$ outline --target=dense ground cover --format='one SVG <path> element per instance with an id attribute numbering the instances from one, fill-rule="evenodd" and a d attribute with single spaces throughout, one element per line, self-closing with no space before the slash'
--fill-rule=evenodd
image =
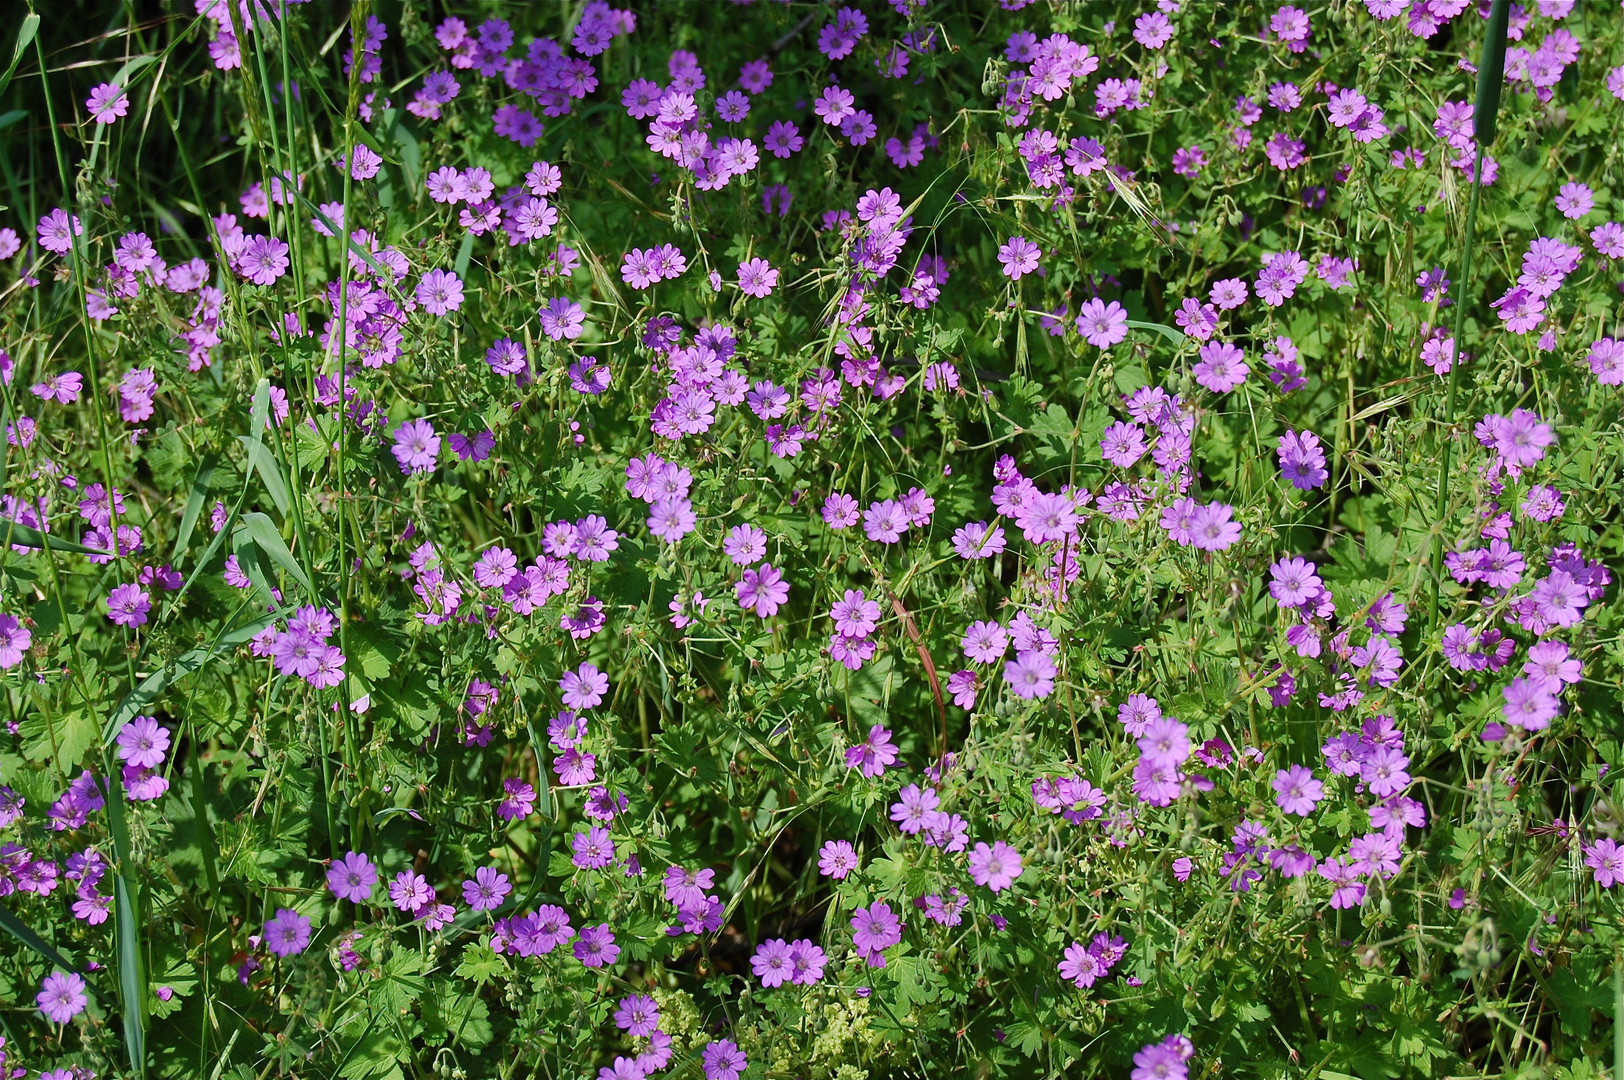
<path id="1" fill-rule="evenodd" d="M 1184 1077 L 1597 1076 L 1624 1068 L 1621 804 L 1624 312 L 1624 12 L 1612 1 L 1052 4 L 289 4 L 106 5 L 93 20 L 9 10 L 0 52 L 0 398 L 6 427 L 0 557 L 0 1052 L 6 1077 L 873 1077 L 953 1074 Z"/>

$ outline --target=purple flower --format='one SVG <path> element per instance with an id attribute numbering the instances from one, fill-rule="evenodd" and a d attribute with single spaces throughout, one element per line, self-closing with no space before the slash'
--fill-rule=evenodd
<path id="1" fill-rule="evenodd" d="M 741 580 L 735 584 L 736 597 L 741 608 L 747 610 L 753 609 L 760 618 L 765 619 L 775 614 L 788 598 L 790 586 L 783 579 L 783 574 L 769 563 L 765 563 L 758 569 L 745 570 Z"/>
<path id="2" fill-rule="evenodd" d="M 972 880 L 978 885 L 987 887 L 995 894 L 1011 886 L 1023 871 L 1022 859 L 1017 850 L 1003 841 L 997 841 L 990 846 L 983 842 L 977 842 L 969 857 L 968 866 Z"/>
<path id="3" fill-rule="evenodd" d="M 779 279 L 779 271 L 771 267 L 766 259 L 753 258 L 740 264 L 738 272 L 738 287 L 747 295 L 758 298 L 763 298 L 771 294 Z"/>
<path id="4" fill-rule="evenodd" d="M 866 740 L 847 749 L 845 758 L 848 768 L 858 768 L 865 777 L 872 778 L 880 776 L 886 768 L 894 764 L 898 756 L 898 750 L 891 740 L 890 732 L 881 725 L 873 725 Z"/>
<path id="5" fill-rule="evenodd" d="M 1137 424 L 1116 422 L 1105 430 L 1100 441 L 1102 456 L 1112 464 L 1124 468 L 1130 467 L 1143 455 L 1145 447 L 1143 430 Z"/>
<path id="6" fill-rule="evenodd" d="M 479 867 L 474 878 L 463 881 L 462 888 L 464 901 L 473 909 L 477 911 L 493 910 L 501 905 L 504 899 L 512 890 L 508 877 L 491 867 Z"/>
<path id="7" fill-rule="evenodd" d="M 799 133 L 795 123 L 788 121 L 774 121 L 769 127 L 764 143 L 766 147 L 776 158 L 787 158 L 804 147 L 804 139 Z"/>
<path id="8" fill-rule="evenodd" d="M 328 888 L 340 899 L 359 904 L 370 900 L 372 889 L 378 878 L 378 871 L 367 855 L 350 851 L 343 858 L 333 861 L 327 873 Z"/>
<path id="9" fill-rule="evenodd" d="M 837 86 L 825 87 L 816 100 L 814 107 L 814 112 L 830 126 L 838 126 L 847 118 L 855 113 L 854 98 L 851 92 Z"/>
<path id="10" fill-rule="evenodd" d="M 1556 208 L 1566 218 L 1573 220 L 1581 219 L 1595 207 L 1594 192 L 1587 186 L 1581 183 L 1571 182 L 1562 185 L 1554 201 Z"/>
<path id="11" fill-rule="evenodd" d="M 1552 569 L 1546 577 L 1535 583 L 1530 595 L 1530 599 L 1540 618 L 1558 627 L 1569 627 L 1583 620 L 1583 608 L 1589 604 L 1588 592 L 1573 576 L 1564 570 Z"/>
<path id="12" fill-rule="evenodd" d="M 793 974 L 792 954 L 788 942 L 781 938 L 767 941 L 758 946 L 751 960 L 752 971 L 766 989 L 776 987 L 790 980 Z"/>
<path id="13" fill-rule="evenodd" d="M 866 599 L 862 590 L 848 590 L 844 592 L 843 598 L 832 606 L 830 617 L 834 623 L 837 634 L 848 637 L 864 637 L 876 630 L 881 612 L 877 602 Z"/>
<path id="14" fill-rule="evenodd" d="M 1381 745 L 1370 751 L 1359 766 L 1359 774 L 1362 782 L 1366 784 L 1372 794 L 1383 798 L 1397 794 L 1409 785 L 1411 779 L 1406 769 L 1410 759 L 1397 746 Z"/>
<path id="15" fill-rule="evenodd" d="M 614 860 L 614 845 L 608 829 L 595 825 L 586 832 L 573 834 L 571 845 L 573 853 L 572 860 L 575 866 L 585 869 L 600 869 L 610 866 Z"/>
<path id="16" fill-rule="evenodd" d="M 354 148 L 349 161 L 350 174 L 353 179 L 365 181 L 377 175 L 383 162 L 382 157 L 365 144 L 357 144 Z M 342 168 L 342 162 L 338 163 Z"/>
<path id="17" fill-rule="evenodd" d="M 284 275 L 289 266 L 288 245 L 275 237 L 255 236 L 246 243 L 236 261 L 236 267 L 241 274 L 257 285 L 268 286 Z"/>
<path id="18" fill-rule="evenodd" d="M 1559 702 L 1550 692 L 1549 684 L 1542 678 L 1518 677 L 1501 690 L 1504 699 L 1503 714 L 1506 722 L 1530 732 L 1546 729 L 1560 710 Z"/>
<path id="19" fill-rule="evenodd" d="M 561 677 L 559 685 L 565 707 L 572 710 L 583 710 L 595 707 L 602 702 L 609 685 L 608 677 L 591 663 L 583 662 L 575 671 L 567 672 Z"/>
<path id="20" fill-rule="evenodd" d="M 760 561 L 767 554 L 768 538 L 764 532 L 752 525 L 746 523 L 731 528 L 722 542 L 723 551 L 735 565 L 746 566 Z"/>
<path id="21" fill-rule="evenodd" d="M 309 919 L 290 909 L 282 908 L 277 910 L 274 917 L 265 924 L 262 938 L 270 952 L 279 957 L 285 957 L 301 953 L 308 945 L 311 935 L 312 925 Z"/>
<path id="22" fill-rule="evenodd" d="M 463 300 L 463 284 L 454 273 L 436 269 L 425 274 L 415 290 L 416 299 L 429 313 L 438 317 L 460 308 Z"/>
<path id="23" fill-rule="evenodd" d="M 393 432 L 394 443 L 392 451 L 403 474 L 410 475 L 414 473 L 433 471 L 442 442 L 429 419 L 404 420 Z"/>
<path id="24" fill-rule="evenodd" d="M 538 954 L 547 954 L 560 945 L 570 940 L 575 934 L 568 915 L 562 908 L 551 905 L 543 905 L 537 909 L 533 918 L 531 938 Z"/>
<path id="25" fill-rule="evenodd" d="M 94 122 L 106 125 L 111 124 L 128 113 L 129 101 L 122 88 L 113 83 L 102 83 L 93 88 L 85 104 Z"/>
<path id="26" fill-rule="evenodd" d="M 911 835 L 921 831 L 939 805 L 939 797 L 933 788 L 911 784 L 901 789 L 899 801 L 891 806 L 890 819 L 897 823 L 900 832 Z"/>
<path id="27" fill-rule="evenodd" d="M 1086 989 L 1092 986 L 1105 972 L 1099 958 L 1086 946 L 1076 941 L 1064 950 L 1063 958 L 1057 965 L 1060 976 L 1070 982 L 1080 989 Z"/>
<path id="28" fill-rule="evenodd" d="M 1271 595 L 1283 609 L 1298 609 L 1316 601 L 1323 592 L 1323 584 L 1313 563 L 1297 557 L 1290 557 L 1277 562 L 1270 567 L 1271 581 L 1269 588 Z"/>
<path id="29" fill-rule="evenodd" d="M 1323 783 L 1314 778 L 1312 770 L 1302 765 L 1293 765 L 1277 772 L 1271 784 L 1277 793 L 1275 801 L 1285 813 L 1307 817 L 1323 796 Z"/>
<path id="30" fill-rule="evenodd" d="M 961 646 L 967 658 L 976 663 L 992 663 L 1002 658 L 1008 646 L 1009 639 L 1005 630 L 996 622 L 986 621 L 975 621 L 968 627 L 961 641 Z"/>
<path id="31" fill-rule="evenodd" d="M 492 431 L 485 429 L 471 436 L 453 432 L 447 436 L 447 442 L 460 460 L 482 462 L 488 458 L 495 445 L 495 437 Z"/>
<path id="32" fill-rule="evenodd" d="M 1147 1045 L 1135 1054 L 1133 1059 L 1135 1067 L 1130 1074 L 1130 1080 L 1188 1080 L 1188 1062 L 1194 1053 L 1194 1048 L 1184 1036 L 1170 1034 L 1159 1043 Z M 1296 9 L 1283 8 L 1281 12 L 1288 12 Z"/>
<path id="33" fill-rule="evenodd" d="M 727 1039 L 718 1039 L 706 1045 L 701 1055 L 705 1080 L 738 1080 L 748 1064 L 746 1055 L 735 1043 Z"/>
<path id="34" fill-rule="evenodd" d="M 614 935 L 605 922 L 596 927 L 587 927 L 582 929 L 578 938 L 572 947 L 575 957 L 586 967 L 593 968 L 606 966 L 615 962 L 621 951 L 615 940 Z"/>
<path id="35" fill-rule="evenodd" d="M 112 589 L 105 602 L 109 619 L 117 625 L 128 627 L 137 627 L 146 623 L 151 606 L 150 595 L 136 584 L 122 584 Z"/>
<path id="36" fill-rule="evenodd" d="M 888 904 L 883 901 L 876 901 L 867 907 L 857 908 L 850 921 L 853 931 L 854 945 L 870 967 L 885 967 L 883 951 L 901 941 L 901 924 Z"/>
<path id="37" fill-rule="evenodd" d="M 540 329 L 551 340 L 573 340 L 581 335 L 585 317 L 583 309 L 575 301 L 565 298 L 555 297 L 548 301 L 547 305 L 540 310 L 538 318 Z"/>
<path id="38" fill-rule="evenodd" d="M 138 716 L 123 727 L 116 736 L 120 757 L 130 765 L 139 768 L 155 768 L 161 765 L 171 740 L 170 733 L 151 716 Z"/>
<path id="39" fill-rule="evenodd" d="M 1333 857 L 1325 860 L 1316 867 L 1316 873 L 1334 886 L 1330 904 L 1333 909 L 1343 909 L 1362 906 L 1366 896 L 1366 885 L 1359 878 L 1358 872 L 1351 863 L 1346 863 L 1340 858 Z"/>
<path id="40" fill-rule="evenodd" d="M 1053 659 L 1045 653 L 1036 651 L 1021 651 L 1014 660 L 1005 663 L 1004 677 L 1012 692 L 1018 697 L 1029 700 L 1045 698 L 1052 692 L 1057 669 Z"/>
<path id="41" fill-rule="evenodd" d="M 1000 526 L 990 526 L 988 522 L 981 521 L 968 524 L 957 529 L 953 536 L 954 551 L 963 559 L 989 559 L 1001 553 L 1006 547 L 1004 529 Z"/>
<path id="42" fill-rule="evenodd" d="M 76 973 L 54 972 L 43 979 L 41 991 L 36 995 L 36 1005 L 52 1023 L 65 1024 L 84 1011 L 88 1001 L 85 980 Z"/>
<path id="43" fill-rule="evenodd" d="M 1200 346 L 1199 361 L 1192 370 L 1197 383 L 1213 392 L 1228 393 L 1240 385 L 1250 372 L 1241 349 L 1230 343 L 1210 342 Z"/>
<path id="44" fill-rule="evenodd" d="M 616 1026 L 636 1039 L 650 1036 L 657 1030 L 660 1017 L 658 1006 L 652 997 L 640 995 L 628 995 L 620 1001 L 613 1017 Z"/>
<path id="45" fill-rule="evenodd" d="M 842 880 L 859 867 L 860 861 L 849 840 L 827 841 L 820 850 L 819 869 L 822 875 Z"/>
<path id="46" fill-rule="evenodd" d="M 688 498 L 659 500 L 653 504 L 647 519 L 648 526 L 654 535 L 668 544 L 673 544 L 695 529 L 697 517 Z"/>
<path id="47" fill-rule="evenodd" d="M 1602 888 L 1611 888 L 1624 880 L 1624 848 L 1611 839 L 1599 838 L 1593 843 L 1583 848 L 1585 856 L 1585 865 L 1593 870 L 1595 882 Z"/>
<path id="48" fill-rule="evenodd" d="M 1282 476 L 1295 487 L 1301 490 L 1309 490 L 1321 486 L 1329 477 L 1325 457 L 1318 438 L 1314 433 L 1307 431 L 1299 433 L 1288 430 L 1286 434 L 1279 437 L 1277 453 Z"/>
<path id="49" fill-rule="evenodd" d="M 998 248 L 998 258 L 1002 266 L 1004 274 L 1012 280 L 1018 280 L 1026 274 L 1037 269 L 1042 252 L 1037 245 L 1021 236 L 1014 236 Z"/>
<path id="50" fill-rule="evenodd" d="M 1090 344 L 1102 349 L 1110 347 L 1126 339 L 1128 335 L 1128 313 L 1117 301 L 1111 301 L 1109 305 L 1097 298 L 1082 303 L 1076 322 L 1077 331 Z"/>
<path id="51" fill-rule="evenodd" d="M 821 515 L 826 525 L 834 529 L 850 528 L 860 520 L 860 511 L 857 501 L 848 494 L 836 492 L 831 494 L 826 498 L 821 510 Z"/>

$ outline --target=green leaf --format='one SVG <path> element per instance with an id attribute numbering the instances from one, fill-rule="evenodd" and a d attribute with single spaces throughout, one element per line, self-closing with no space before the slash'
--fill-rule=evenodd
<path id="1" fill-rule="evenodd" d="M 103 726 L 103 746 L 111 746 L 121 728 L 149 706 L 164 692 L 172 681 L 196 671 L 216 655 L 233 649 L 249 640 L 273 621 L 273 617 L 266 616 L 217 638 L 211 645 L 198 648 L 183 655 L 172 665 L 150 675 L 120 701 Z"/>
<path id="2" fill-rule="evenodd" d="M 22 720 L 23 756 L 32 761 L 52 761 L 64 775 L 75 774 L 86 751 L 95 743 L 96 727 L 93 716 L 82 710 L 70 710 L 47 717 L 36 711 Z"/>
<path id="3" fill-rule="evenodd" d="M 123 787 L 119 773 L 113 770 L 108 778 L 107 807 L 116 863 L 114 882 L 114 925 L 124 1041 L 133 1074 L 139 1080 L 145 1075 L 146 982 L 144 975 L 142 925 L 136 914 L 138 891 L 127 819 Z"/>
<path id="4" fill-rule="evenodd" d="M 5 543 L 17 546 L 44 548 L 48 546 L 52 549 L 82 554 L 107 555 L 112 553 L 99 549 L 90 548 L 56 536 L 42 533 L 38 530 L 14 521 L 7 521 L 0 530 Z"/>
<path id="5" fill-rule="evenodd" d="M 455 972 L 457 976 L 471 980 L 480 986 L 510 969 L 508 963 L 485 944 L 479 944 L 465 950 L 464 957 Z"/>
<path id="6" fill-rule="evenodd" d="M 1494 142 L 1504 80 L 1504 71 L 1509 19 L 1510 0 L 1491 0 L 1478 71 L 1473 117 L 1475 138 L 1480 148 L 1488 146 Z"/>
<path id="7" fill-rule="evenodd" d="M 454 272 L 459 279 L 465 279 L 473 245 L 474 236 L 473 232 L 466 232 L 458 250 L 454 265 Z"/>
<path id="8" fill-rule="evenodd" d="M 411 1059 L 410 1050 L 397 1036 L 390 1032 L 372 1032 L 353 1045 L 345 1055 L 346 1059 L 337 1075 L 347 1080 L 367 1080 L 373 1078 L 398 1077 L 402 1075 L 398 1062 Z"/>
<path id="9" fill-rule="evenodd" d="M 258 473 L 279 513 L 287 514 L 289 502 L 288 491 L 274 456 L 259 439 L 248 436 L 237 436 L 238 441 L 244 445 L 250 470 Z"/>
<path id="10" fill-rule="evenodd" d="M 1176 346 L 1182 345 L 1185 339 L 1184 335 L 1174 328 L 1158 323 L 1134 320 L 1128 320 L 1126 324 L 1129 328 L 1156 332 L 1166 338 Z"/>
<path id="11" fill-rule="evenodd" d="M 0 905 L 0 929 L 4 929 L 27 947 L 33 950 L 52 964 L 66 972 L 74 972 L 79 970 L 79 966 L 70 961 L 42 939 L 37 933 L 5 906 Z"/>
<path id="12" fill-rule="evenodd" d="M 42 19 L 38 14 L 30 13 L 23 19 L 13 51 L 13 56 L 4 73 L 0 75 L 0 94 L 4 94 L 24 53 L 36 36 Z"/>
<path id="13" fill-rule="evenodd" d="M 200 463 L 194 477 L 178 530 L 172 554 L 172 560 L 177 560 L 189 539 L 206 501 L 210 483 L 218 460 L 215 455 L 206 455 Z"/>
<path id="14" fill-rule="evenodd" d="M 243 516 L 243 528 L 257 546 L 299 582 L 309 596 L 314 599 L 316 591 L 304 570 L 294 558 L 272 520 L 261 512 L 251 512 Z"/>

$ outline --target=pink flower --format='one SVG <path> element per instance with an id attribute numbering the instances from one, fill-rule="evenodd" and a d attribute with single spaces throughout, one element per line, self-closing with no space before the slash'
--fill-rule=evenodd
<path id="1" fill-rule="evenodd" d="M 1610 889 L 1624 880 L 1624 849 L 1611 839 L 1601 838 L 1583 849 L 1586 857 L 1585 865 L 1593 870 L 1595 882 L 1601 887 Z"/>
<path id="2" fill-rule="evenodd" d="M 1128 313 L 1116 300 L 1107 304 L 1096 298 L 1083 303 L 1076 321 L 1078 331 L 1088 343 L 1100 348 L 1108 348 L 1124 340 L 1128 335 Z"/>
<path id="3" fill-rule="evenodd" d="M 994 894 L 1010 887 L 1023 871 L 1022 859 L 1017 850 L 1003 841 L 997 841 L 990 846 L 983 842 L 977 842 L 969 857 L 968 864 L 971 877 L 977 885 L 987 886 Z"/>
<path id="4" fill-rule="evenodd" d="M 128 113 L 129 101 L 122 88 L 112 83 L 103 83 L 93 88 L 85 104 L 94 122 L 102 124 L 111 124 Z"/>
<path id="5" fill-rule="evenodd" d="M 1301 816 L 1308 816 L 1323 796 L 1323 783 L 1313 777 L 1312 770 L 1302 765 L 1292 765 L 1289 769 L 1279 770 L 1271 784 L 1277 793 L 1276 802 L 1286 813 Z"/>
<path id="6" fill-rule="evenodd" d="M 54 972 L 43 979 L 42 988 L 36 997 L 36 1005 L 52 1023 L 65 1024 L 84 1011 L 88 1001 L 85 980 L 76 973 Z"/>
<path id="7" fill-rule="evenodd" d="M 415 292 L 416 299 L 430 314 L 440 317 L 460 308 L 463 300 L 463 283 L 454 273 L 437 269 L 430 271 L 424 275 Z"/>
<path id="8" fill-rule="evenodd" d="M 998 248 L 998 258 L 1002 266 L 1004 274 L 1012 280 L 1018 280 L 1026 274 L 1037 269 L 1042 252 L 1037 245 L 1021 236 L 1014 236 Z"/>
<path id="9" fill-rule="evenodd" d="M 788 598 L 789 586 L 780 571 L 768 563 L 759 568 L 745 571 L 741 580 L 735 586 L 736 597 L 742 609 L 754 609 L 758 617 L 765 619 L 774 615 Z"/>
<path id="10" fill-rule="evenodd" d="M 854 97 L 851 92 L 837 86 L 831 86 L 824 89 L 815 102 L 813 111 L 829 125 L 837 126 L 856 111 L 854 107 Z"/>
<path id="11" fill-rule="evenodd" d="M 426 419 L 415 419 L 402 422 L 395 430 L 392 451 L 403 474 L 433 471 L 441 444 L 440 436 L 435 433 L 432 423 Z"/>
<path id="12" fill-rule="evenodd" d="M 1199 361 L 1193 369 L 1196 383 L 1216 393 L 1228 393 L 1243 383 L 1250 370 L 1244 359 L 1244 355 L 1241 349 L 1231 343 L 1209 342 L 1201 346 L 1199 353 Z"/>
<path id="13" fill-rule="evenodd" d="M 119 626 L 136 627 L 145 624 L 148 620 L 147 614 L 151 608 L 150 598 L 148 593 L 135 584 L 122 584 L 112 590 L 106 601 L 109 619 Z"/>
<path id="14" fill-rule="evenodd" d="M 492 910 L 499 907 L 512 888 L 507 876 L 490 867 L 482 867 L 477 869 L 474 879 L 465 880 L 462 885 L 464 900 L 475 911 Z"/>
<path id="15" fill-rule="evenodd" d="M 754 258 L 741 264 L 738 273 L 738 284 L 741 291 L 752 297 L 763 298 L 771 294 L 779 279 L 779 271 L 771 267 L 766 259 Z"/>
<path id="16" fill-rule="evenodd" d="M 275 237 L 255 236 L 247 242 L 236 262 L 236 267 L 241 274 L 257 285 L 269 286 L 285 274 L 289 266 L 288 245 Z"/>
<path id="17" fill-rule="evenodd" d="M 595 707 L 602 702 L 609 686 L 608 677 L 592 664 L 583 662 L 576 670 L 564 673 L 559 683 L 563 703 L 568 709 L 581 710 Z"/>
<path id="18" fill-rule="evenodd" d="M 369 901 L 372 889 L 378 878 L 377 869 L 366 855 L 350 851 L 342 858 L 333 861 L 327 873 L 327 881 L 329 888 L 338 898 L 356 903 L 363 903 Z"/>

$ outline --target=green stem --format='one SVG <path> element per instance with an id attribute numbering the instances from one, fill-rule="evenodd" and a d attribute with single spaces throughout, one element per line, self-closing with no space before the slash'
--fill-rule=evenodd
<path id="1" fill-rule="evenodd" d="M 1476 220 L 1482 185 L 1480 179 L 1485 147 L 1480 143 L 1477 148 L 1471 178 L 1471 190 L 1468 203 L 1460 279 L 1456 292 L 1456 308 L 1452 345 L 1452 355 L 1444 417 L 1444 440 L 1441 450 L 1439 483 L 1434 515 L 1435 527 L 1432 548 L 1432 564 L 1433 574 L 1429 634 L 1437 628 L 1443 567 L 1444 530 L 1448 505 L 1448 493 L 1459 377 L 1463 359 L 1462 345 Z"/>

